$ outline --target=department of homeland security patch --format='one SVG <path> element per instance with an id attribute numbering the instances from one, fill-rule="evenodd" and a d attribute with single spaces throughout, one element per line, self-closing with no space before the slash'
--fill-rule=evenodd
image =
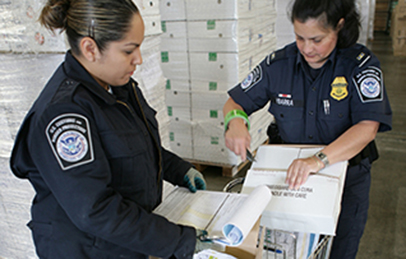
<path id="1" fill-rule="evenodd" d="M 376 67 L 369 67 L 362 71 L 352 78 L 357 88 L 358 93 L 361 100 L 363 102 L 382 101 L 383 97 L 382 73 L 380 69 Z"/>
<path id="2" fill-rule="evenodd" d="M 49 143 L 58 162 L 63 170 L 67 170 L 71 168 L 91 162 L 94 160 L 93 153 L 93 148 L 89 128 L 89 123 L 86 117 L 78 114 L 64 114 L 56 117 L 49 123 L 46 129 L 46 133 Z"/>
<path id="3" fill-rule="evenodd" d="M 257 66 L 257 67 L 253 69 L 250 73 L 241 83 L 241 88 L 245 91 L 246 91 L 257 83 L 262 80 L 262 69 L 260 65 Z"/>

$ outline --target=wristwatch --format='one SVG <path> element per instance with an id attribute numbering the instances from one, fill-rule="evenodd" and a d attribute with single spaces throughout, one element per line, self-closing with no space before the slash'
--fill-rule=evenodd
<path id="1" fill-rule="evenodd" d="M 325 167 L 329 165 L 329 161 L 328 160 L 327 155 L 320 151 L 318 152 L 314 155 L 314 156 L 319 159 L 320 159 L 320 160 L 324 165 Z"/>

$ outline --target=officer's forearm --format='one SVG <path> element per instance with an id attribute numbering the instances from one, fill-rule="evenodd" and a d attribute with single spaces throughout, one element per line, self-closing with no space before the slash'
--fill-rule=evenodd
<path id="1" fill-rule="evenodd" d="M 378 130 L 380 123 L 375 121 L 369 121 L 365 120 L 358 123 L 354 125 L 346 131 L 339 137 L 334 141 L 323 149 L 323 153 L 327 155 L 330 165 L 331 164 L 341 161 L 348 160 L 356 155 L 369 143 L 374 139 Z"/>
<path id="2" fill-rule="evenodd" d="M 238 104 L 230 97 L 226 102 L 224 106 L 223 107 L 223 115 L 225 116 L 231 111 L 236 109 L 241 110 L 243 110 L 243 108 Z"/>

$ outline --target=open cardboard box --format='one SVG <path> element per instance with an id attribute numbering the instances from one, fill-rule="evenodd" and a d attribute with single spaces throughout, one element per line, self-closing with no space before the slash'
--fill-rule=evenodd
<path id="1" fill-rule="evenodd" d="M 239 259 L 261 259 L 262 257 L 264 239 L 265 231 L 260 232 L 260 218 L 253 227 L 249 234 L 241 245 L 236 247 L 231 247 L 227 246 L 225 252 L 225 253 L 233 256 Z"/>

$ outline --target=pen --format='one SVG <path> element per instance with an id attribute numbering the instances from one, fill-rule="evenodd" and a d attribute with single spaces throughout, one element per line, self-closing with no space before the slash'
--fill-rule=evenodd
<path id="1" fill-rule="evenodd" d="M 323 100 L 324 107 L 324 111 L 325 115 L 329 115 L 330 113 L 330 104 L 329 100 Z"/>

